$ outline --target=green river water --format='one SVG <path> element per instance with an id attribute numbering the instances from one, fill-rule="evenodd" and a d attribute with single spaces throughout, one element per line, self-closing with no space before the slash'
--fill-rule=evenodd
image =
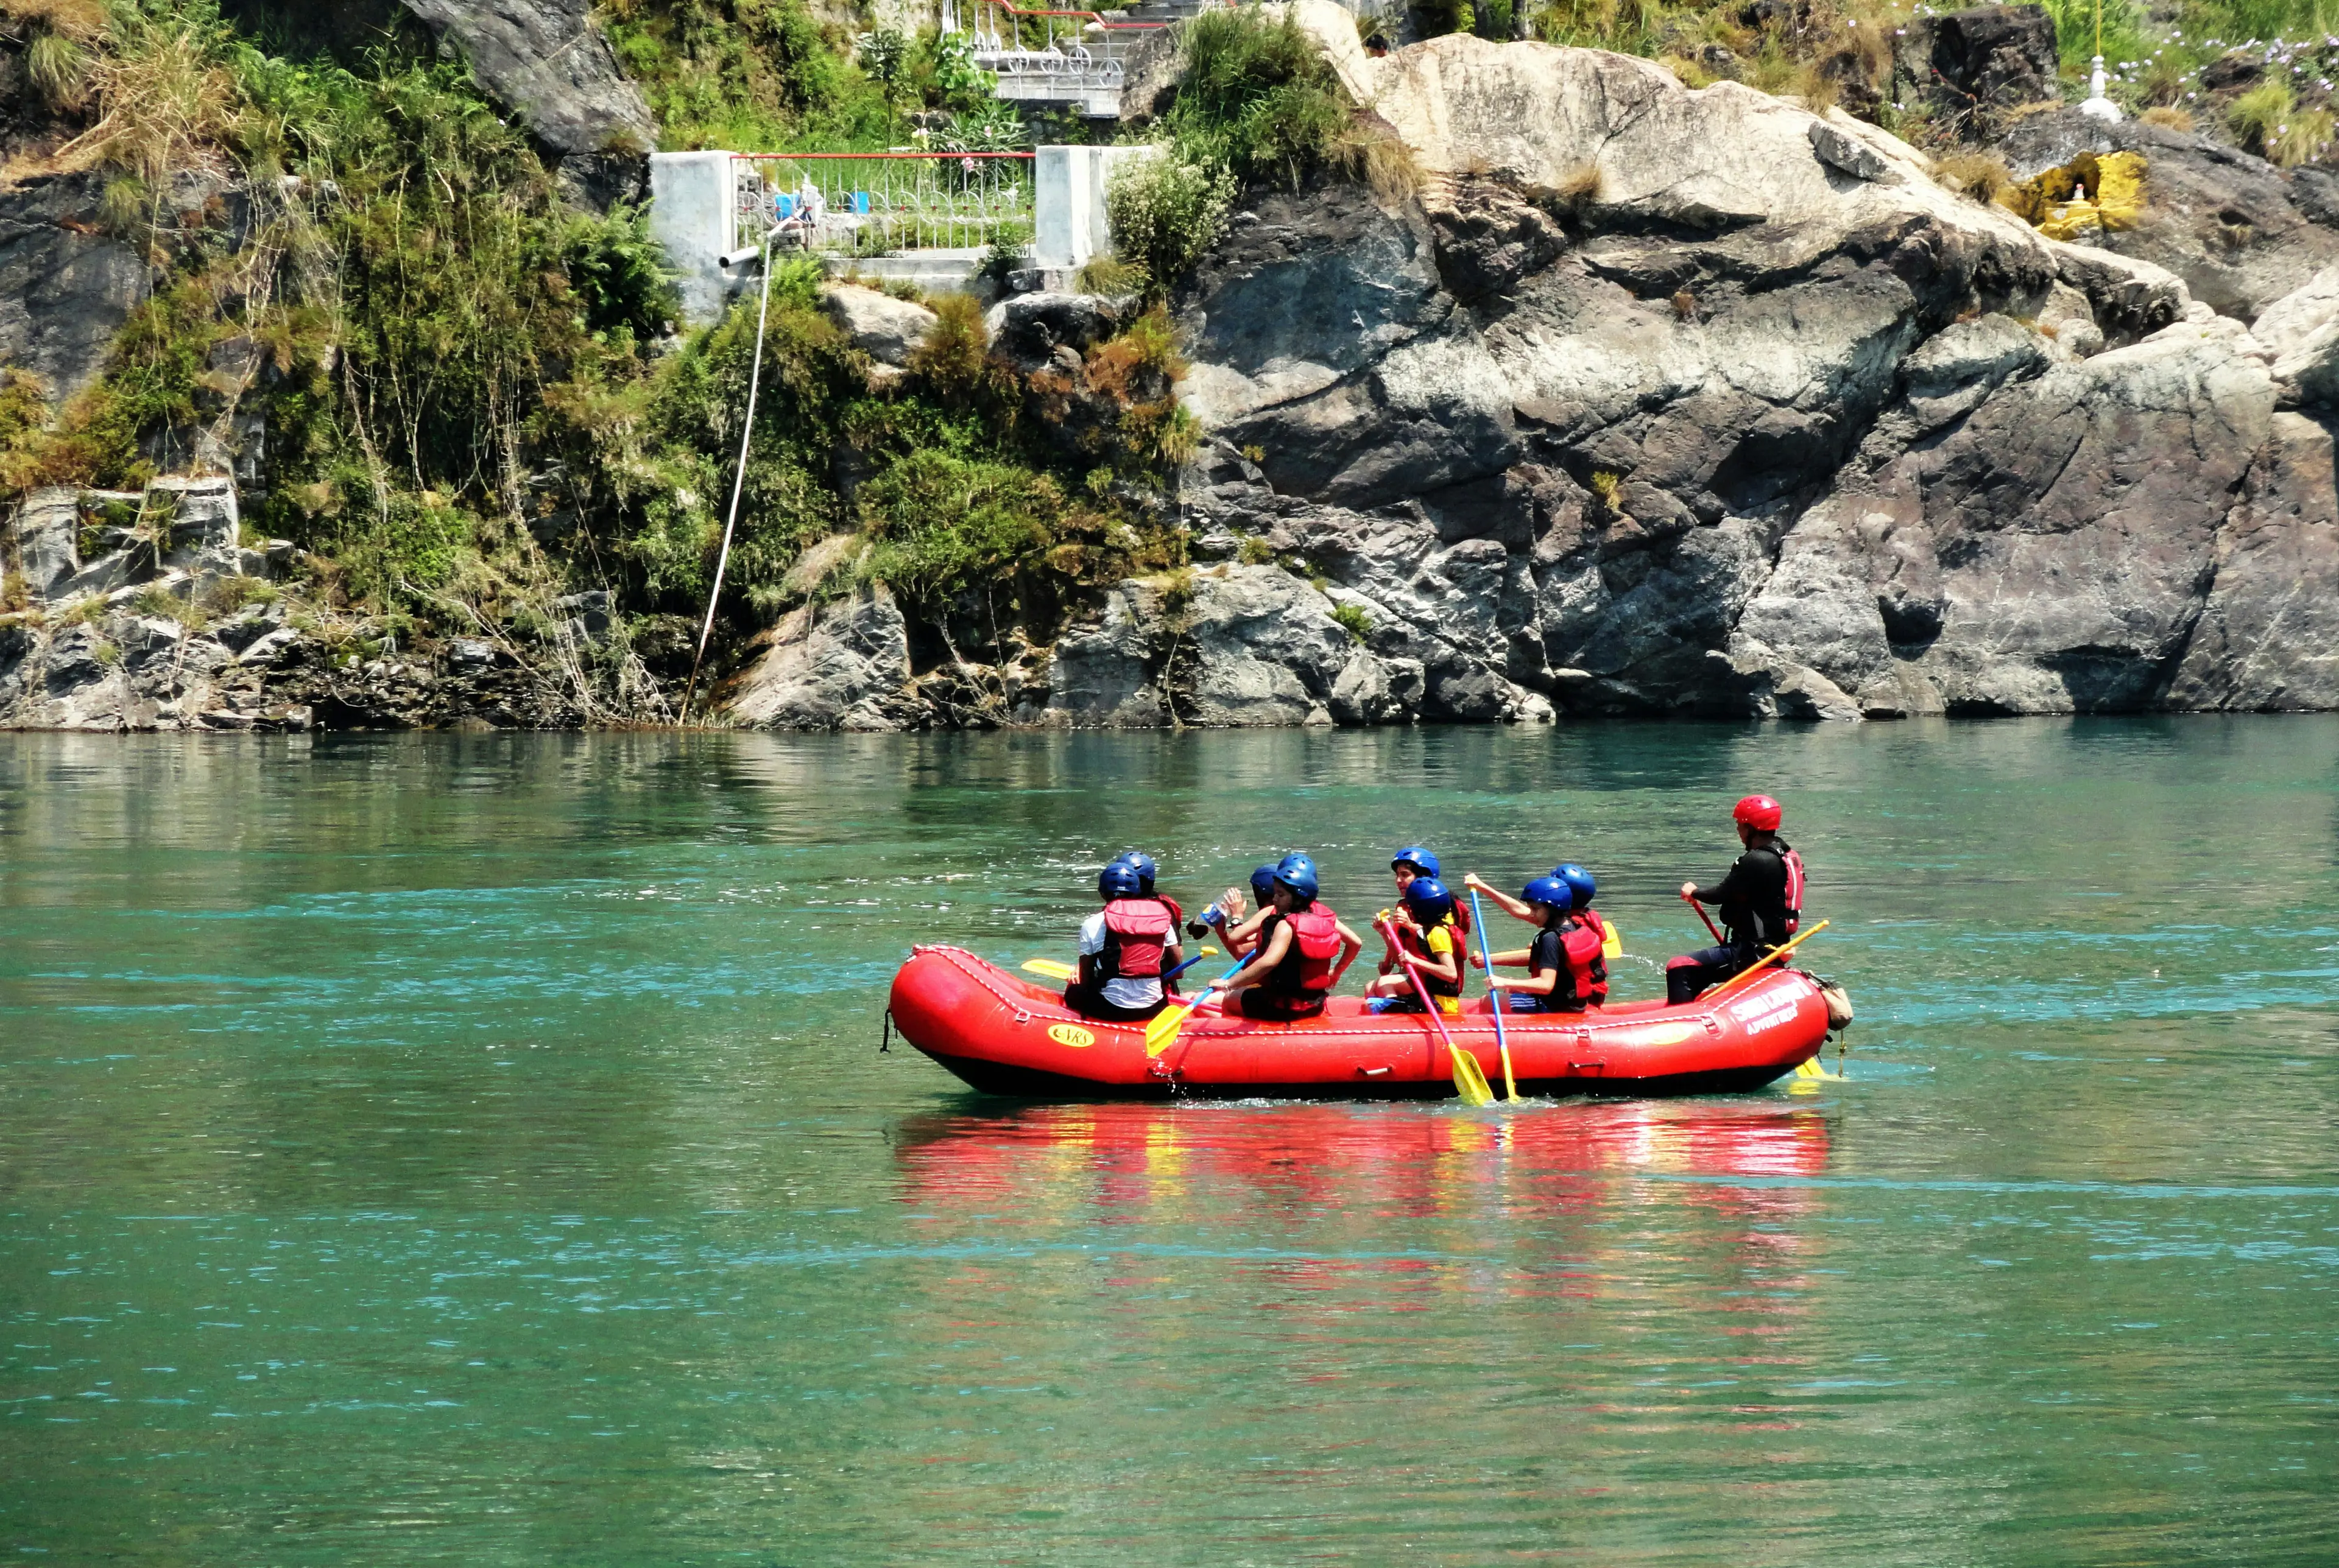
<path id="1" fill-rule="evenodd" d="M 2339 1560 L 2338 720 L 2182 718 L 1801 728 L 1670 725 L 1203 735 L 0 737 L 0 1555 L 81 1563 L 1563 1563 L 1702 1564 L 2327 1563 Z M 1619 994 L 1652 995 L 1662 957 L 1702 939 L 1672 890 L 1728 864 L 1730 801 L 1755 787 L 1781 794 L 1830 928 L 1808 955 L 1858 1001 L 1847 1080 L 1728 1098 L 1467 1111 L 1449 1104 L 1019 1107 L 979 1098 L 879 1031 L 888 978 L 914 940 L 954 940 L 1003 962 L 1068 952 L 1100 859 L 1139 843 L 1190 906 L 1274 850 L 1317 850 L 1331 902 L 1355 916 L 1387 902 L 1387 852 L 1413 839 L 1505 882 L 1581 858 L 1626 937 Z"/>

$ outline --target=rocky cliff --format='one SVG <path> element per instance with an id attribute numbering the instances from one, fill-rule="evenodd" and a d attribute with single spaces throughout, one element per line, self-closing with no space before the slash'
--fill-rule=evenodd
<path id="1" fill-rule="evenodd" d="M 2155 207 L 2108 249 L 2050 242 L 2011 213 L 1945 190 L 1923 154 L 1838 111 L 1819 115 L 1728 82 L 1693 92 L 1644 60 L 1451 35 L 1368 59 L 1344 12 L 1300 0 L 1351 94 L 1397 131 L 1421 171 L 1417 194 L 1398 203 L 1342 182 L 1253 198 L 1177 301 L 1192 362 L 1182 394 L 1213 435 L 1180 485 L 1197 570 L 1124 583 L 1059 640 L 1004 668 L 954 673 L 1012 695 L 994 717 L 1048 725 L 1371 723 L 1671 712 L 1849 720 L 1914 715 L 2339 706 L 2339 526 L 2326 380 L 2339 331 L 2330 182 L 2153 126 L 2098 126 L 2066 110 L 2029 117 L 2010 149 L 2028 168 L 2127 147 L 2147 156 Z M 756 722 L 881 728 L 939 721 L 898 606 L 868 594 L 797 616 L 738 689 Z"/>

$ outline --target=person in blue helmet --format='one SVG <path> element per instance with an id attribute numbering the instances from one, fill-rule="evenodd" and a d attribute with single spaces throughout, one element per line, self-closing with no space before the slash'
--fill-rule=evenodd
<path id="1" fill-rule="evenodd" d="M 1434 876 L 1413 876 L 1403 890 L 1400 908 L 1387 922 L 1396 934 L 1396 944 L 1387 945 L 1377 978 L 1367 988 L 1368 1010 L 1377 1012 L 1420 1012 L 1424 1009 L 1406 964 L 1419 973 L 1424 987 L 1445 1014 L 1458 1014 L 1466 971 L 1464 938 L 1456 920 L 1456 901 Z"/>
<path id="2" fill-rule="evenodd" d="M 1276 865 L 1271 862 L 1255 868 L 1248 880 L 1256 908 L 1248 912 L 1241 890 L 1230 887 L 1186 928 L 1189 935 L 1199 938 L 1215 932 L 1224 943 L 1227 952 L 1238 958 L 1246 957 L 1258 947 L 1261 928 L 1271 913 Z"/>
<path id="3" fill-rule="evenodd" d="M 1142 852 L 1132 850 L 1124 853 L 1119 859 L 1131 867 L 1138 873 L 1140 896 L 1159 900 L 1169 912 L 1174 923 L 1183 922 L 1184 918 L 1182 909 L 1175 900 L 1156 891 L 1157 863 L 1151 856 Z"/>
<path id="4" fill-rule="evenodd" d="M 1083 923 L 1081 933 L 1079 973 L 1064 991 L 1064 1001 L 1074 1011 L 1101 1021 L 1140 1021 L 1152 1018 L 1164 1006 L 1164 973 L 1182 960 L 1175 924 L 1161 900 L 1144 896 L 1138 871 L 1123 860 L 1105 866 L 1097 883 L 1103 908 Z"/>
<path id="5" fill-rule="evenodd" d="M 1391 868 L 1400 902 L 1411 883 L 1417 878 L 1438 879 L 1441 873 L 1439 858 L 1426 847 L 1415 845 L 1399 849 L 1392 859 Z M 1466 935 L 1472 930 L 1469 912 L 1460 901 L 1456 899 L 1453 919 L 1457 931 Z"/>
<path id="6" fill-rule="evenodd" d="M 1600 938 L 1571 921 L 1574 892 L 1557 877 L 1545 875 L 1527 883 L 1516 900 L 1530 910 L 1541 928 L 1528 949 L 1491 954 L 1491 963 L 1496 967 L 1525 965 L 1527 975 L 1515 979 L 1490 975 L 1487 983 L 1499 1006 L 1506 1003 L 1512 1011 L 1566 1013 L 1584 1012 L 1589 1001 L 1578 987 L 1577 975 L 1598 955 Z"/>
<path id="7" fill-rule="evenodd" d="M 1569 922 L 1570 930 L 1589 932 L 1594 941 L 1588 946 L 1571 938 L 1567 951 L 1578 957 L 1576 979 L 1577 990 L 1590 1006 L 1602 1006 L 1608 999 L 1609 984 L 1604 958 L 1608 932 L 1605 922 L 1593 906 L 1597 886 L 1592 873 L 1577 863 L 1563 863 L 1550 873 L 1565 886 L 1570 895 Z M 1483 893 L 1515 917 L 1541 926 L 1543 922 L 1533 905 L 1486 884 L 1474 873 L 1466 873 L 1464 885 Z"/>
<path id="8" fill-rule="evenodd" d="M 1287 855 L 1277 866 L 1269 914 L 1260 926 L 1258 946 L 1241 969 L 1221 985 L 1245 1018 L 1288 1021 L 1321 1015 L 1329 994 L 1362 948 L 1362 940 L 1318 900 L 1319 882 L 1312 858 L 1299 853 Z"/>

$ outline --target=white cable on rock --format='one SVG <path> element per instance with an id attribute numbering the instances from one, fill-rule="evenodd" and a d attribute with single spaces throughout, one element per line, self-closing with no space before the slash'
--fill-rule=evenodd
<path id="1" fill-rule="evenodd" d="M 744 488 L 745 468 L 748 457 L 760 380 L 760 365 L 764 348 L 771 273 L 771 244 L 776 227 L 765 234 L 762 249 L 762 280 L 755 340 L 752 358 L 750 386 L 734 486 L 718 555 L 718 561 L 678 722 L 686 725 L 700 667 L 711 634 Z"/>

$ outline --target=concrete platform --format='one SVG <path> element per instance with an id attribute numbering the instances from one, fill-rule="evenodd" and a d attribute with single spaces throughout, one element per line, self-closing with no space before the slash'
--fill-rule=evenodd
<path id="1" fill-rule="evenodd" d="M 865 279 L 899 279 L 911 281 L 928 292 L 987 293 L 991 285 L 976 277 L 987 249 L 915 249 L 883 257 L 852 257 L 830 255 L 822 258 L 831 277 L 854 272 Z"/>

